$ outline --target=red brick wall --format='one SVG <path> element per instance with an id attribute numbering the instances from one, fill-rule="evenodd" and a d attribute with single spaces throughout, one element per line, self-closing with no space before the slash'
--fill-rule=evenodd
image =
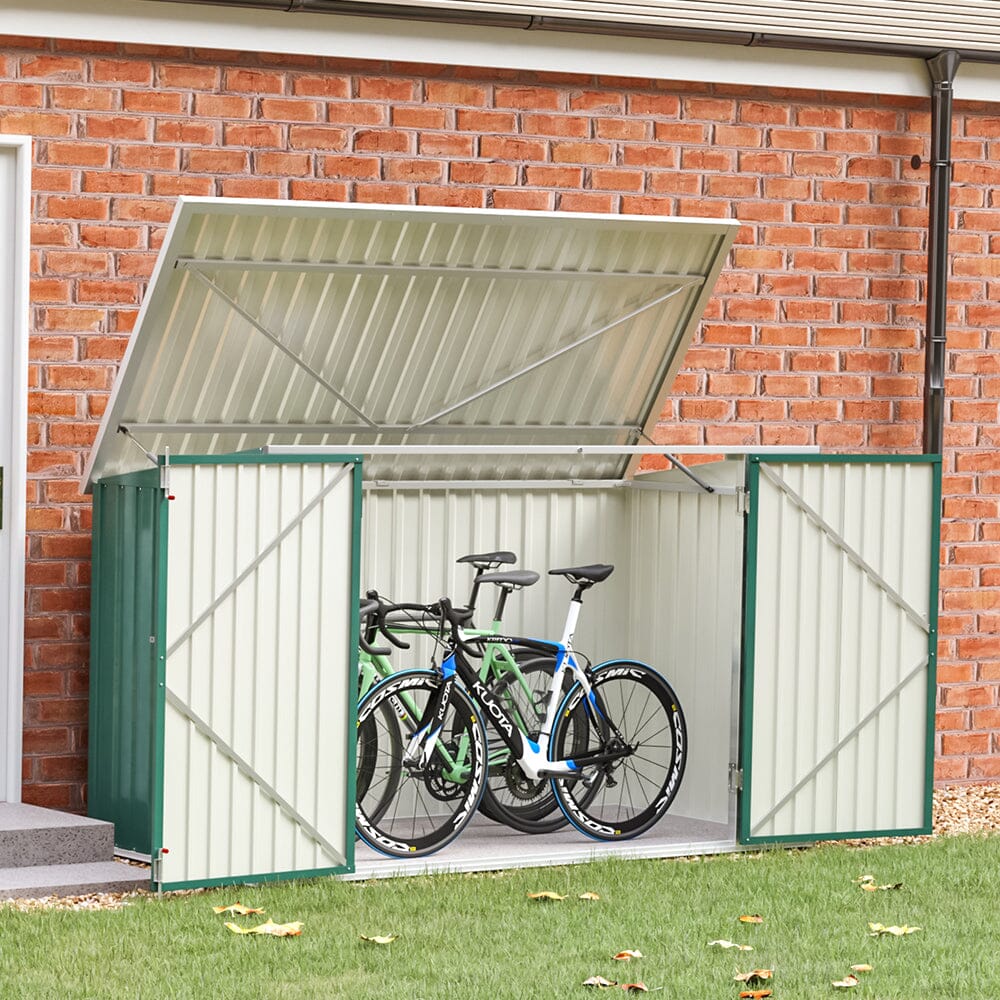
<path id="1" fill-rule="evenodd" d="M 920 451 L 927 168 L 912 169 L 909 158 L 928 153 L 929 106 L 925 100 L 742 87 L 273 57 L 0 38 L 0 131 L 35 136 L 25 708 L 25 797 L 30 801 L 78 810 L 84 806 L 90 512 L 79 479 L 176 196 L 182 194 L 733 217 L 743 222 L 734 252 L 657 433 L 663 443 L 816 444 L 833 451 Z M 938 776 L 944 780 L 1000 776 L 1000 255 L 999 104 L 957 107 L 943 543 Z"/>

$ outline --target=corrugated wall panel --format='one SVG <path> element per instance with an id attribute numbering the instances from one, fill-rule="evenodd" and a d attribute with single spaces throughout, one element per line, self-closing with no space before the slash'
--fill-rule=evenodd
<path id="1" fill-rule="evenodd" d="M 873 460 L 860 462 L 761 463 L 756 509 L 757 557 L 753 586 L 753 648 L 749 808 L 745 833 L 749 838 L 917 829 L 924 825 L 926 813 L 928 739 L 929 629 L 937 609 L 931 606 L 935 480 L 934 465 Z"/>
<path id="2" fill-rule="evenodd" d="M 602 21 L 725 32 L 761 32 L 822 39 L 847 39 L 894 44 L 936 45 L 983 50 L 1000 50 L 1000 11 L 995 4 L 974 0 L 955 0 L 954 4 L 934 0 L 911 0 L 907 4 L 887 3 L 882 0 L 804 0 L 795 4 L 787 0 L 759 0 L 753 3 L 720 0 L 629 0 L 472 0 L 393 0 L 392 7 L 515 15 L 562 18 L 594 23 L 596 28 Z M 375 8 L 386 6 L 385 0 L 359 0 Z"/>
<path id="3" fill-rule="evenodd" d="M 735 821 L 735 801 L 728 789 L 728 765 L 736 760 L 738 688 L 741 634 L 743 519 L 738 513 L 733 493 L 680 490 L 675 492 L 634 490 L 630 555 L 633 616 L 631 634 L 637 656 L 659 669 L 674 686 L 685 714 L 689 741 L 687 771 L 671 813 L 722 823 Z M 714 467 L 699 466 L 701 475 L 711 467 L 715 484 L 742 485 L 744 463 L 733 461 Z M 685 480 L 677 473 L 656 478 L 682 486 Z"/>
<path id="4" fill-rule="evenodd" d="M 365 490 L 363 529 L 362 591 L 371 587 L 397 601 L 432 601 L 446 595 L 462 601 L 469 595 L 474 570 L 454 563 L 461 555 L 507 548 L 518 554 L 518 568 L 532 569 L 542 574 L 539 582 L 510 598 L 504 623 L 506 633 L 561 638 L 572 587 L 561 577 L 549 577 L 546 570 L 561 566 L 620 560 L 628 547 L 627 497 L 622 489 L 532 491 L 513 487 L 509 489 Z M 628 567 L 619 562 L 617 572 L 586 595 L 577 633 L 577 646 L 597 661 L 616 652 L 629 594 Z M 495 602 L 495 588 L 482 588 L 477 621 L 488 624 Z M 426 666 L 428 651 L 415 649 L 400 666 Z"/>
<path id="5" fill-rule="evenodd" d="M 92 590 L 88 802 L 89 815 L 114 822 L 117 846 L 149 855 L 152 847 L 153 749 L 156 663 L 151 637 L 156 633 L 157 603 L 155 569 L 163 500 L 156 471 L 101 482 L 94 491 L 93 565 L 94 585 Z"/>
<path id="6" fill-rule="evenodd" d="M 163 881 L 171 885 L 249 875 L 339 869 L 347 863 L 348 725 L 351 713 L 344 692 L 353 691 L 351 633 L 352 604 L 353 464 L 201 464 L 172 467 L 168 569 L 170 588 L 167 605 L 166 720 L 163 772 Z"/>

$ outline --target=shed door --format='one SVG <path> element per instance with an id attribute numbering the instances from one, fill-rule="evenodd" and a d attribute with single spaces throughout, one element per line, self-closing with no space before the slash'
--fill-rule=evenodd
<path id="1" fill-rule="evenodd" d="M 816 839 L 927 832 L 931 822 L 940 465 L 928 459 L 815 457 L 773 462 L 754 457 L 749 462 L 750 505 L 747 538 L 740 837 L 743 842 Z"/>
<path id="2" fill-rule="evenodd" d="M 356 684 L 356 619 L 360 465 L 353 462 L 214 463 L 171 466 L 166 589 L 162 816 L 154 820 L 154 850 L 164 848 L 159 878 L 167 888 L 346 871 L 353 867 L 353 727 Z"/>

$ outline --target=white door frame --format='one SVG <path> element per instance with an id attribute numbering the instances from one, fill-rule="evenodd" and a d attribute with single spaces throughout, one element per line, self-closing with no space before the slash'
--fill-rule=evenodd
<path id="1" fill-rule="evenodd" d="M 21 789 L 26 481 L 28 323 L 29 289 L 31 138 L 18 136 L 0 136 L 0 464 L 3 468 L 2 521 L 0 528 L 0 801 L 20 802 Z"/>

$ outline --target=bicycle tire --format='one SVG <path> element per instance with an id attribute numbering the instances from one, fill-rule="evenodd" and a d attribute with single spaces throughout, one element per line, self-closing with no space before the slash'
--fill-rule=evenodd
<path id="1" fill-rule="evenodd" d="M 402 769 L 403 742 L 399 729 L 392 718 L 390 704 L 386 701 L 363 721 L 359 720 L 357 729 L 356 790 L 356 799 L 369 801 L 368 811 L 372 819 L 376 821 L 383 815 L 397 792 Z M 378 752 L 381 741 L 383 748 L 382 753 Z"/>
<path id="2" fill-rule="evenodd" d="M 687 751 L 686 727 L 679 700 L 670 685 L 658 672 L 638 661 L 615 659 L 593 669 L 590 680 L 595 699 L 588 705 L 579 682 L 567 694 L 558 710 L 550 754 L 552 760 L 581 757 L 580 744 L 585 743 L 587 753 L 614 750 L 618 736 L 632 750 L 610 763 L 583 766 L 580 777 L 553 777 L 553 790 L 569 822 L 584 835 L 603 841 L 627 840 L 646 832 L 660 820 L 672 802 L 682 781 Z M 610 739 L 601 734 L 597 715 L 603 715 L 611 729 Z"/>
<path id="3" fill-rule="evenodd" d="M 490 763 L 487 781 L 479 811 L 488 818 L 518 831 L 532 834 L 553 832 L 565 826 L 568 821 L 560 809 L 548 778 L 531 780 L 510 757 L 510 753 L 492 724 L 487 719 L 487 731 L 490 749 Z M 536 656 L 518 660 L 518 672 L 509 670 L 490 688 L 515 719 L 522 732 L 536 742 L 545 717 L 555 659 L 545 656 Z"/>
<path id="4" fill-rule="evenodd" d="M 373 779 L 356 799 L 355 824 L 358 837 L 372 849 L 387 856 L 413 858 L 435 853 L 455 839 L 473 816 L 481 798 L 486 779 L 487 737 L 480 713 L 462 686 L 455 684 L 441 731 L 448 738 L 439 738 L 425 768 L 408 767 L 403 759 L 403 750 L 420 725 L 429 701 L 444 681 L 436 671 L 412 670 L 400 672 L 378 684 L 363 698 L 358 708 L 358 734 L 375 720 L 374 725 L 392 725 L 399 737 L 399 779 L 388 801 Z M 387 734 L 378 744 L 374 772 L 393 766 L 387 757 L 393 753 L 391 739 Z"/>

